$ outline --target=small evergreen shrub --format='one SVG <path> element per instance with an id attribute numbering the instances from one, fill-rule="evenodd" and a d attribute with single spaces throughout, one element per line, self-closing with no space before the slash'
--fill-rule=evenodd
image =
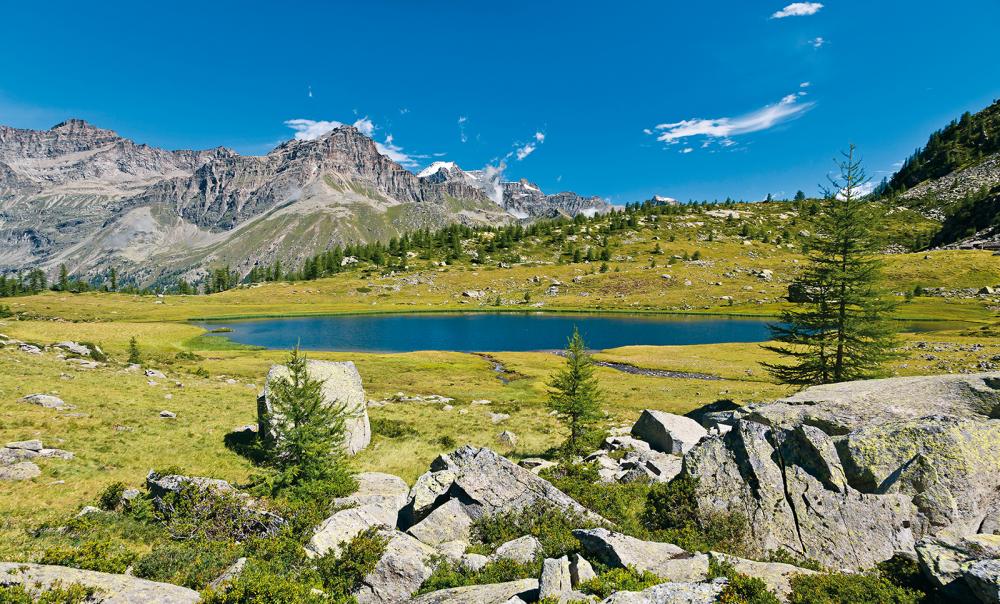
<path id="1" fill-rule="evenodd" d="M 597 525 L 592 521 L 580 515 L 545 504 L 537 504 L 520 511 L 503 513 L 479 518 L 471 526 L 472 541 L 490 553 L 503 543 L 527 535 L 534 536 L 542 543 L 543 558 L 557 558 L 578 551 L 580 547 L 578 540 L 572 535 L 572 530 L 579 528 L 591 528 Z"/>
<path id="2" fill-rule="evenodd" d="M 122 503 L 122 496 L 127 487 L 125 483 L 119 481 L 110 484 L 98 495 L 97 507 L 106 511 L 114 511 L 118 510 Z"/>
<path id="3" fill-rule="evenodd" d="M 98 595 L 98 590 L 78 584 L 70 584 L 64 587 L 56 582 L 36 598 L 21 585 L 0 586 L 0 602 L 7 604 L 86 604 L 94 601 L 94 596 Z"/>
<path id="4" fill-rule="evenodd" d="M 789 600 L 790 604 L 917 604 L 922 601 L 923 594 L 915 590 L 895 585 L 879 574 L 853 574 L 831 573 L 814 575 L 796 575 L 791 580 L 792 593 Z"/>
<path id="5" fill-rule="evenodd" d="M 223 573 L 240 556 L 240 548 L 229 542 L 195 540 L 169 543 L 155 547 L 151 552 L 139 559 L 134 568 L 134 574 L 141 578 L 180 585 L 194 589 L 202 588 Z"/>
<path id="6" fill-rule="evenodd" d="M 120 543 L 105 539 L 90 539 L 77 546 L 64 546 L 52 548 L 45 551 L 39 563 L 43 564 L 63 566 L 109 573 L 123 573 L 135 558 L 135 554 L 127 549 Z"/>
<path id="7" fill-rule="evenodd" d="M 372 527 L 355 536 L 342 550 L 338 557 L 328 553 L 316 561 L 317 570 L 323 582 L 324 590 L 332 597 L 347 600 L 360 585 L 363 578 L 372 572 L 386 550 L 388 539 L 378 533 L 378 527 Z"/>
<path id="8" fill-rule="evenodd" d="M 528 564 L 523 564 L 507 559 L 501 559 L 489 563 L 477 571 L 469 571 L 459 568 L 457 564 L 447 559 L 438 559 L 434 572 L 424 582 L 416 594 L 422 594 L 440 590 L 471 585 L 479 585 L 499 583 L 540 576 L 541 570 L 541 561 Z"/>
<path id="9" fill-rule="evenodd" d="M 250 560 L 239 577 L 215 590 L 209 589 L 202 593 L 202 604 L 255 604 L 264 602 L 271 604 L 348 604 L 353 600 L 334 600 L 312 591 L 319 586 L 303 580 L 297 575 L 279 572 L 265 564 L 261 564 Z"/>
<path id="10" fill-rule="evenodd" d="M 586 593 L 595 595 L 602 599 L 609 597 L 613 593 L 619 591 L 640 591 L 658 584 L 665 582 L 665 580 L 648 571 L 640 570 L 630 566 L 626 568 L 613 568 L 588 581 L 583 582 L 578 585 L 578 590 Z"/>

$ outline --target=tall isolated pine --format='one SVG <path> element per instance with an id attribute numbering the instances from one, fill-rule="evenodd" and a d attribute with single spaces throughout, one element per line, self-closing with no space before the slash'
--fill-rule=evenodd
<path id="1" fill-rule="evenodd" d="M 290 375 L 272 380 L 268 387 L 271 410 L 269 421 L 273 435 L 272 463 L 279 473 L 281 482 L 288 486 L 316 481 L 334 481 L 349 476 L 344 452 L 346 405 L 342 403 L 328 404 L 323 400 L 322 383 L 309 375 L 307 358 L 296 348 L 291 352 L 287 365 Z"/>
<path id="2" fill-rule="evenodd" d="M 768 371 L 783 383 L 802 385 L 820 384 L 872 378 L 885 375 L 883 364 L 895 356 L 895 332 L 890 315 L 895 305 L 886 299 L 886 293 L 881 288 L 881 261 L 878 256 L 881 215 L 879 205 L 863 200 L 863 188 L 869 181 L 857 156 L 855 145 L 851 145 L 838 162 L 839 178 L 829 177 L 831 187 L 825 190 L 815 215 L 811 217 L 814 232 L 807 265 L 798 280 L 800 301 L 792 308 L 783 312 L 780 324 L 770 326 L 772 338 L 780 344 L 763 346 L 792 360 L 791 364 L 764 364 Z"/>
<path id="3" fill-rule="evenodd" d="M 564 453 L 571 456 L 584 453 L 586 436 L 592 432 L 595 424 L 602 416 L 600 407 L 602 396 L 593 373 L 593 364 L 584 342 L 577 329 L 575 328 L 565 351 L 565 366 L 553 376 L 549 384 L 553 390 L 549 396 L 547 407 L 556 413 L 557 417 L 569 430 L 569 435 L 564 446 Z"/>

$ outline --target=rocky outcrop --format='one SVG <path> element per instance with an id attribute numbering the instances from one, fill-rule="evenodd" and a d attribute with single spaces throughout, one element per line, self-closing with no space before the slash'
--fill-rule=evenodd
<path id="1" fill-rule="evenodd" d="M 437 551 L 406 534 L 395 530 L 384 530 L 379 532 L 380 536 L 388 540 L 385 552 L 373 570 L 362 580 L 362 584 L 355 594 L 358 604 L 392 604 L 408 601 L 412 595 L 431 574 L 433 570 L 431 562 Z"/>
<path id="2" fill-rule="evenodd" d="M 410 502 L 404 514 L 410 526 L 418 523 L 435 509 L 451 500 L 457 500 L 470 518 L 475 519 L 482 516 L 521 510 L 537 504 L 550 506 L 596 520 L 604 521 L 545 480 L 489 449 L 465 446 L 450 454 L 442 455 L 432 462 L 430 471 L 419 478 L 411 491 Z"/>
<path id="3" fill-rule="evenodd" d="M 64 587 L 74 584 L 78 584 L 96 589 L 93 602 L 104 604 L 193 604 L 201 600 L 197 591 L 170 584 L 155 582 L 128 576 L 57 566 L 21 563 L 0 562 L 0 586 L 21 585 L 35 596 L 57 585 Z"/>
<path id="4" fill-rule="evenodd" d="M 367 447 L 371 439 L 371 431 L 367 408 L 367 401 L 360 375 L 352 361 L 338 362 L 316 360 L 308 360 L 307 371 L 310 378 L 321 382 L 324 405 L 331 408 L 343 408 L 345 439 L 342 449 L 348 454 L 353 455 Z M 258 399 L 259 434 L 273 438 L 274 411 L 270 398 L 271 385 L 275 380 L 288 379 L 289 371 L 287 365 L 273 365 L 268 373 L 264 392 Z"/>
<path id="5" fill-rule="evenodd" d="M 413 599 L 412 604 L 505 604 L 513 598 L 518 598 L 525 602 L 533 602 L 537 600 L 539 581 L 533 578 L 529 578 L 497 584 L 467 586 L 441 590 L 428 593 Z"/>
<path id="6" fill-rule="evenodd" d="M 341 544 L 349 541 L 362 532 L 374 526 L 393 528 L 397 525 L 398 513 L 407 501 L 408 489 L 406 483 L 401 479 L 393 475 L 369 472 L 357 475 L 359 489 L 349 497 L 339 498 L 334 501 L 334 505 L 340 509 L 325 520 L 317 528 L 305 548 L 309 556 L 322 555 L 332 551 L 337 556 Z"/>
<path id="7" fill-rule="evenodd" d="M 834 568 L 868 568 L 898 552 L 913 552 L 915 540 L 925 535 L 974 533 L 997 525 L 1000 485 L 1000 421 L 994 419 L 1000 406 L 1000 373 L 975 375 L 898 378 L 815 387 L 774 403 L 754 405 L 709 419 L 732 427 L 726 434 L 707 438 L 686 455 L 682 475 L 698 478 L 698 506 L 703 513 L 735 512 L 748 518 L 752 541 L 762 551 L 786 549 Z"/>
<path id="8" fill-rule="evenodd" d="M 707 577 L 709 562 L 708 556 L 703 554 L 692 554 L 675 545 L 667 543 L 642 541 L 633 537 L 601 528 L 588 530 L 578 529 L 573 531 L 573 535 L 579 540 L 585 551 L 608 566 L 624 568 L 630 566 L 636 569 L 648 571 L 666 580 L 680 582 L 702 581 Z"/>

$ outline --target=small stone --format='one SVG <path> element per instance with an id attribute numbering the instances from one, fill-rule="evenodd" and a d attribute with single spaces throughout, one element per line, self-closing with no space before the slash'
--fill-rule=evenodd
<path id="1" fill-rule="evenodd" d="M 502 413 L 492 413 L 492 412 L 487 415 L 489 415 L 493 424 L 498 424 L 512 417 L 508 414 Z"/>
<path id="2" fill-rule="evenodd" d="M 12 449 L 20 449 L 38 452 L 42 450 L 43 446 L 40 440 L 34 439 L 36 440 L 31 440 L 10 442 L 6 444 L 6 447 Z"/>
<path id="3" fill-rule="evenodd" d="M 31 462 L 26 461 L 0 467 L 0 481 L 26 480 L 40 476 L 41 472 L 38 466 Z"/>
<path id="4" fill-rule="evenodd" d="M 45 394 L 31 394 L 20 399 L 25 402 L 41 406 L 46 408 L 61 409 L 72 408 L 72 406 L 68 405 L 59 397 Z"/>
<path id="5" fill-rule="evenodd" d="M 518 440 L 516 434 L 510 431 L 502 431 L 497 437 L 498 442 L 507 447 L 512 448 L 516 447 Z"/>
<path id="6" fill-rule="evenodd" d="M 160 379 L 166 379 L 165 374 L 160 371 L 153 369 L 147 369 L 144 373 L 145 377 Z"/>
<path id="7" fill-rule="evenodd" d="M 159 416 L 162 418 L 172 419 L 177 418 L 176 413 L 166 410 L 164 410 L 159 413 Z"/>

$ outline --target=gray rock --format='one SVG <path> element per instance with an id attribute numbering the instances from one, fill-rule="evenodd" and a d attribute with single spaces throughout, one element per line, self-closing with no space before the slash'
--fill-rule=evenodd
<path id="1" fill-rule="evenodd" d="M 355 594 L 359 604 L 387 604 L 408 601 L 414 593 L 433 571 L 430 561 L 436 553 L 434 549 L 406 534 L 395 530 L 383 530 L 380 535 L 389 539 L 384 554 L 375 567 L 362 581 L 362 585 Z"/>
<path id="2" fill-rule="evenodd" d="M 345 436 L 344 448 L 345 452 L 352 455 L 367 447 L 371 439 L 371 431 L 367 408 L 367 401 L 360 376 L 353 362 L 336 362 L 316 360 L 308 360 L 307 370 L 311 378 L 321 381 L 324 404 L 328 406 L 342 405 L 345 413 Z M 277 379 L 286 379 L 289 375 L 288 367 L 284 365 L 273 365 L 268 373 L 263 396 L 258 399 L 258 416 L 260 427 L 260 434 L 273 436 L 270 416 L 274 413 L 269 399 L 270 383 Z"/>
<path id="3" fill-rule="evenodd" d="M 72 406 L 67 404 L 60 398 L 56 396 L 44 394 L 32 394 L 24 397 L 21 400 L 28 403 L 38 405 L 46 408 L 59 409 L 69 409 L 73 408 Z"/>
<path id="4" fill-rule="evenodd" d="M 233 581 L 241 575 L 247 563 L 247 558 L 243 557 L 240 557 L 221 574 L 208 585 L 208 587 L 217 590 L 225 584 Z"/>
<path id="5" fill-rule="evenodd" d="M 577 529 L 572 532 L 581 543 L 585 551 L 609 566 L 625 568 L 631 566 L 639 570 L 646 570 L 666 580 L 678 582 L 703 581 L 707 577 L 709 558 L 703 554 L 691 554 L 673 544 L 643 541 L 620 533 L 615 533 L 603 528 L 595 529 Z"/>
<path id="6" fill-rule="evenodd" d="M 436 546 L 446 542 L 458 540 L 468 541 L 472 520 L 465 508 L 457 499 L 452 499 L 437 507 L 420 522 L 409 528 L 407 532 L 425 544 Z"/>
<path id="7" fill-rule="evenodd" d="M 976 561 L 969 567 L 964 576 L 964 580 L 978 600 L 984 604 L 1000 604 L 1000 560 L 994 559 Z"/>
<path id="8" fill-rule="evenodd" d="M 177 417 L 176 413 L 172 412 L 168 410 L 164 410 L 159 413 L 160 418 L 170 419 L 174 419 Z"/>
<path id="9" fill-rule="evenodd" d="M 446 469 L 435 471 L 431 471 L 424 474 L 419 477 L 411 489 L 409 496 L 410 502 L 408 507 L 412 522 L 419 521 L 432 511 L 434 507 L 445 500 L 454 483 L 456 476 L 454 471 Z"/>
<path id="10" fill-rule="evenodd" d="M 37 452 L 41 451 L 43 448 L 42 442 L 36 439 L 35 440 L 31 440 L 10 442 L 6 444 L 6 448 L 13 449 L 19 449 Z"/>
<path id="11" fill-rule="evenodd" d="M 495 551 L 492 558 L 496 560 L 503 559 L 507 559 L 524 564 L 528 564 L 535 561 L 537 557 L 541 555 L 542 551 L 542 545 L 538 539 L 531 535 L 527 535 L 501 544 Z"/>
<path id="12" fill-rule="evenodd" d="M 57 584 L 64 586 L 72 584 L 79 584 L 99 590 L 95 601 L 104 604 L 193 604 L 201 600 L 197 591 L 170 584 L 155 582 L 124 575 L 111 574 L 65 567 L 35 564 L 2 562 L 0 566 L 0 585 L 22 585 L 35 596 Z"/>
<path id="13" fill-rule="evenodd" d="M 47 458 L 56 458 L 66 460 L 71 460 L 75 458 L 74 453 L 60 449 L 48 448 L 42 448 L 38 453 L 38 457 Z"/>
<path id="14" fill-rule="evenodd" d="M 920 540 L 916 546 L 917 559 L 924 576 L 933 584 L 948 601 L 965 602 L 977 602 L 973 589 L 982 586 L 975 577 L 969 578 L 968 573 L 977 562 L 1000 558 L 1000 535 L 970 535 L 963 538 L 928 537 Z M 990 567 L 985 565 L 981 569 L 985 572 Z"/>
<path id="15" fill-rule="evenodd" d="M 448 489 L 435 499 L 437 506 L 452 496 L 459 499 L 473 519 L 486 515 L 521 510 L 536 504 L 549 505 L 599 521 L 603 520 L 557 489 L 547 481 L 520 467 L 489 449 L 464 446 L 451 454 L 441 456 L 432 462 L 430 474 L 448 471 L 440 479 L 426 474 L 417 481 L 420 486 L 439 485 L 442 489 L 446 484 Z M 415 498 L 413 504 L 414 517 L 419 518 L 417 502 Z M 421 513 L 429 513 L 430 504 L 420 506 Z M 421 494 L 421 503 L 430 498 L 428 494 Z"/>
<path id="16" fill-rule="evenodd" d="M 601 602 L 601 604 L 714 604 L 724 588 L 724 582 L 701 583 L 679 582 L 670 582 L 654 586 L 640 592 L 621 591 L 613 594 Z"/>
<path id="17" fill-rule="evenodd" d="M 158 370 L 152 369 L 146 369 L 143 374 L 147 377 L 155 379 L 166 379 L 166 375 L 162 372 Z"/>
<path id="18" fill-rule="evenodd" d="M 539 584 L 537 579 L 529 578 L 499 584 L 475 585 L 441 590 L 425 594 L 412 600 L 412 604 L 507 604 L 513 601 L 530 602 L 536 601 Z"/>
<path id="19" fill-rule="evenodd" d="M 465 554 L 460 558 L 459 567 L 470 572 L 475 572 L 480 570 L 490 562 L 490 558 L 480 554 Z"/>
<path id="20" fill-rule="evenodd" d="M 8 448 L 0 448 L 0 465 L 8 465 L 23 461 L 29 460 L 38 457 L 40 453 L 26 449 L 18 449 Z"/>
<path id="21" fill-rule="evenodd" d="M 87 346 L 71 341 L 67 341 L 63 342 L 55 343 L 54 347 L 64 350 L 69 353 L 81 356 L 90 356 L 91 350 Z"/>
<path id="22" fill-rule="evenodd" d="M 552 598 L 560 598 L 564 593 L 572 591 L 573 586 L 571 578 L 569 558 L 566 555 L 558 559 L 544 559 L 541 577 L 539 583 L 539 599 Z"/>
<path id="23" fill-rule="evenodd" d="M 340 545 L 349 541 L 362 532 L 374 526 L 392 528 L 396 526 L 400 510 L 406 503 L 408 492 L 405 482 L 393 475 L 370 472 L 357 475 L 359 490 L 350 496 L 335 500 L 334 504 L 339 507 L 346 507 L 331 515 L 318 526 L 306 547 L 309 556 L 321 555 L 331 552 L 338 556 Z"/>
<path id="24" fill-rule="evenodd" d="M 680 454 L 686 453 L 707 435 L 707 431 L 696 421 L 686 417 L 655 410 L 644 410 L 632 429 L 632 435 L 647 442 L 652 448 L 665 453 Z"/>
<path id="25" fill-rule="evenodd" d="M 542 470 L 553 467 L 557 465 L 555 462 L 550 461 L 540 458 L 524 458 L 518 462 L 518 465 L 529 470 L 530 471 L 535 474 L 539 474 Z"/>
<path id="26" fill-rule="evenodd" d="M 791 578 L 797 575 L 807 575 L 818 574 L 814 571 L 788 564 L 754 561 L 716 552 L 709 552 L 710 559 L 730 564 L 739 573 L 761 579 L 767 585 L 768 589 L 776 594 L 782 601 L 786 601 L 792 592 L 790 582 Z"/>
<path id="27" fill-rule="evenodd" d="M 509 448 L 513 448 L 516 447 L 518 440 L 516 434 L 510 431 L 502 431 L 497 437 L 497 441 L 502 445 Z"/>
<path id="28" fill-rule="evenodd" d="M 28 461 L 24 461 L 0 466 L 0 481 L 14 481 L 31 479 L 40 476 L 41 472 L 37 465 Z"/>
<path id="29" fill-rule="evenodd" d="M 592 580 L 598 576 L 593 569 L 591 564 L 580 554 L 574 554 L 570 563 L 570 569 L 573 588 L 578 587 L 581 583 Z"/>
<path id="30" fill-rule="evenodd" d="M 469 546 L 469 541 L 462 539 L 455 539 L 457 540 L 446 541 L 434 546 L 438 553 L 453 562 L 460 562 Z"/>

